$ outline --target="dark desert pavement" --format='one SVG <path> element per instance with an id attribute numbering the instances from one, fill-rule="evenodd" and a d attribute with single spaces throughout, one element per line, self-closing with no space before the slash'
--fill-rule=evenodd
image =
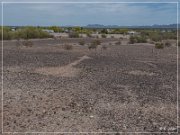
<path id="1" fill-rule="evenodd" d="M 17 47 L 15 42 L 4 42 L 4 85 L 3 93 L 4 91 L 3 112 L 4 116 L 3 126 L 4 132 L 168 132 L 177 132 L 177 56 L 176 47 L 169 47 L 162 49 L 155 49 L 153 45 L 109 45 L 107 50 L 103 50 L 100 45 L 97 50 L 88 50 L 88 46 L 73 45 L 73 50 L 64 50 L 60 45 L 51 43 L 47 44 L 39 44 L 36 41 L 33 46 L 28 48 L 24 47 Z"/>

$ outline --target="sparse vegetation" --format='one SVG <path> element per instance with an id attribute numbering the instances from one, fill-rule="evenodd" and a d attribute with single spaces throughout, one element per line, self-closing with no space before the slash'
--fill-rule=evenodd
<path id="1" fill-rule="evenodd" d="M 98 45 L 102 44 L 101 43 L 100 40 L 93 40 L 89 46 L 87 47 L 90 49 L 96 49 Z"/>
<path id="2" fill-rule="evenodd" d="M 85 45 L 85 41 L 84 40 L 80 40 L 82 41 L 79 41 L 79 45 Z"/>
<path id="3" fill-rule="evenodd" d="M 101 36 L 102 38 L 106 38 L 108 37 L 104 34 L 102 34 Z"/>
<path id="4" fill-rule="evenodd" d="M 102 48 L 103 50 L 107 50 L 107 46 L 103 45 Z"/>
<path id="5" fill-rule="evenodd" d="M 68 44 L 64 44 L 66 45 L 63 45 L 64 50 L 72 50 L 73 48 L 73 46 Z"/>
<path id="6" fill-rule="evenodd" d="M 46 32 L 42 31 L 42 29 L 35 27 L 24 27 L 20 28 L 15 31 L 13 31 L 8 27 L 3 27 L 3 38 L 4 40 L 19 39 L 26 39 L 41 38 L 52 38 L 53 36 Z M 0 28 L 0 38 L 2 41 L 2 28 Z"/>
<path id="7" fill-rule="evenodd" d="M 131 36 L 129 40 L 129 43 L 132 44 L 136 43 L 136 40 L 134 36 Z"/>
<path id="8" fill-rule="evenodd" d="M 97 40 L 93 40 L 92 43 L 93 44 L 100 45 L 101 43 L 101 41 L 96 39 Z"/>
<path id="9" fill-rule="evenodd" d="M 156 43 L 155 46 L 156 49 L 163 49 L 164 48 L 164 44 L 160 42 L 161 43 Z"/>
<path id="10" fill-rule="evenodd" d="M 28 40 L 26 40 L 22 42 L 22 45 L 26 47 L 32 47 L 33 46 L 33 42 Z"/>
<path id="11" fill-rule="evenodd" d="M 91 38 L 93 36 L 89 33 L 85 34 L 88 35 L 86 36 Z"/>
<path id="12" fill-rule="evenodd" d="M 98 45 L 96 44 L 90 44 L 89 46 L 88 44 L 88 49 L 96 49 Z"/>
<path id="13" fill-rule="evenodd" d="M 79 33 L 75 32 L 71 32 L 70 34 L 69 32 L 69 38 L 79 38 Z"/>
<path id="14" fill-rule="evenodd" d="M 116 43 L 115 41 L 115 45 L 121 45 L 121 41 L 117 41 Z"/>
<path id="15" fill-rule="evenodd" d="M 167 47 L 170 47 L 171 45 L 172 44 L 168 41 L 166 41 L 164 45 Z"/>

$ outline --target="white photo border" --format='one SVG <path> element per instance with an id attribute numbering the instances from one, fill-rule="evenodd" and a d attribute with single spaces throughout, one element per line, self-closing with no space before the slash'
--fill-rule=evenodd
<path id="1" fill-rule="evenodd" d="M 178 63 L 179 56 L 179 52 L 178 54 L 179 49 L 178 42 L 179 42 L 178 38 L 179 34 L 179 27 L 178 29 L 179 21 L 179 1 L 175 2 L 155 2 L 151 1 L 143 2 L 107 2 L 71 2 L 32 2 L 28 1 L 24 2 L 3 2 L 1 0 L 1 18 L 2 38 L 1 36 L 2 40 L 1 42 L 2 46 L 1 53 L 2 53 L 1 58 L 1 65 L 2 63 L 1 72 L 1 93 L 2 91 L 1 99 L 2 103 L 1 104 L 1 121 L 2 119 L 1 126 L 1 130 L 2 134 L 38 134 L 101 134 L 106 133 L 110 134 L 121 133 L 133 134 L 131 133 L 142 134 L 153 134 L 174 133 L 179 133 L 179 86 L 178 82 L 179 76 L 178 77 L 179 71 L 179 61 Z M 141 132 L 4 132 L 3 127 L 3 99 L 4 101 L 3 95 L 4 91 L 3 93 L 3 26 L 4 22 L 3 21 L 4 15 L 3 10 L 4 12 L 3 6 L 5 4 L 9 4 L 7 3 L 12 4 L 48 4 L 94 4 L 92 3 L 99 4 L 118 4 L 135 3 L 143 3 L 147 4 L 156 3 L 172 3 L 177 4 L 177 98 L 176 96 L 177 100 L 177 132 Z"/>

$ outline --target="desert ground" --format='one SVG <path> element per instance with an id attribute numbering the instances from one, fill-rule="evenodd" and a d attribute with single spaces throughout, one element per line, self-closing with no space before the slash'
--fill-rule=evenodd
<path id="1" fill-rule="evenodd" d="M 93 49 L 89 50 L 87 44 L 94 39 L 87 38 L 84 46 L 77 44 L 82 39 L 62 39 L 56 40 L 52 39 L 40 40 L 34 40 L 32 47 L 17 46 L 16 41 L 4 41 L 3 56 L 3 119 L 3 131 L 6 132 L 177 132 L 177 51 L 176 46 L 167 47 L 163 49 L 155 49 L 154 44 L 137 44 L 129 45 L 124 42 L 120 45 L 114 44 L 117 39 L 103 39 L 97 49 Z M 63 47 L 64 44 L 72 44 L 73 50 L 65 50 Z M 107 48 L 103 49 L 104 44 Z"/>

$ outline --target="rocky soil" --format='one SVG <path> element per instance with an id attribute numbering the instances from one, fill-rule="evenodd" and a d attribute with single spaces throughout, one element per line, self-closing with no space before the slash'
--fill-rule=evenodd
<path id="1" fill-rule="evenodd" d="M 121 45 L 107 44 L 107 42 L 114 42 L 105 40 L 101 43 L 108 45 L 106 50 L 101 48 L 102 44 L 95 50 L 88 50 L 87 45 L 81 46 L 75 40 L 70 39 L 64 43 L 73 44 L 73 50 L 65 50 L 61 47 L 64 42 L 44 41 L 35 41 L 33 47 L 17 47 L 15 42 L 8 41 L 4 43 L 4 48 L 3 55 L 4 61 L 3 65 L 4 69 L 3 90 L 3 128 L 4 132 L 177 132 L 177 56 L 176 47 L 168 47 L 161 50 L 155 49 L 153 45 Z"/>

